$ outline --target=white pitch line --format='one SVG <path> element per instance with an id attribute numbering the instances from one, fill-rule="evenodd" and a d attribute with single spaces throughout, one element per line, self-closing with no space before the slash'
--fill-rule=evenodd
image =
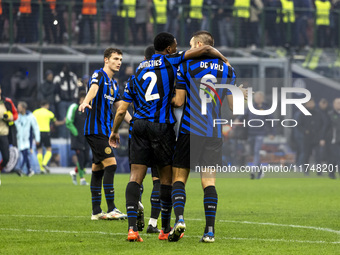
<path id="1" fill-rule="evenodd" d="M 340 231 L 338 230 L 334 230 L 329 228 L 325 228 L 312 226 L 305 226 L 301 225 L 285 224 L 276 223 L 264 222 L 257 222 L 243 221 L 223 220 L 216 220 L 216 222 L 233 223 L 242 224 L 263 225 L 281 227 L 289 227 L 294 228 L 309 229 L 326 232 L 334 233 L 339 235 Z M 48 216 L 42 215 L 10 215 L 0 214 L 0 218 L 1 216 L 10 217 L 23 217 L 50 218 L 87 218 L 90 216 L 70 216 L 46 215 Z M 186 218 L 185 220 L 190 221 L 205 221 L 205 219 L 191 219 Z M 148 219 L 148 216 L 144 218 Z"/>
<path id="2" fill-rule="evenodd" d="M 275 226 L 282 227 L 301 228 L 306 229 L 310 229 L 327 232 L 338 234 L 340 234 L 340 231 L 338 230 L 334 230 L 329 228 L 325 228 L 312 226 L 305 226 L 301 225 L 285 224 L 274 223 L 264 222 L 257 222 L 241 221 L 223 220 L 216 220 L 217 222 L 236 223 L 247 224 L 262 225 Z M 190 219 L 193 220 L 195 219 Z M 200 220 L 199 218 L 198 220 Z"/>
<path id="3" fill-rule="evenodd" d="M 56 230 L 46 230 L 28 229 L 24 229 L 4 228 L 0 228 L 1 231 L 15 231 L 20 232 L 24 231 L 28 232 L 49 233 L 55 233 L 76 234 L 98 234 L 116 236 L 126 236 L 126 233 L 114 233 L 98 231 L 78 231 Z M 299 240 L 277 239 L 273 239 L 253 238 L 249 238 L 229 237 L 217 237 L 217 239 L 230 240 L 251 241 L 277 242 L 285 242 L 289 243 L 293 242 L 300 243 L 321 244 L 340 244 L 340 240 L 339 242 L 313 241 L 309 240 Z M 183 237 L 188 238 L 196 238 L 198 239 L 202 237 L 200 236 L 196 236 L 186 235 Z M 152 236 L 152 234 L 142 234 L 142 236 L 145 235 Z"/>

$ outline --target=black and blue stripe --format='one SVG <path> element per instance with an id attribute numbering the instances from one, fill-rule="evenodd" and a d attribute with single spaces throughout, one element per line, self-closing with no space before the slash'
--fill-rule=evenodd
<path id="1" fill-rule="evenodd" d="M 172 111 L 171 102 L 176 72 L 179 64 L 184 61 L 184 52 L 168 55 L 154 54 L 150 60 L 146 60 L 140 63 L 135 75 L 130 78 L 125 88 L 123 100 L 127 102 L 133 102 L 135 110 L 134 119 L 144 119 L 151 122 L 172 124 L 176 121 Z M 154 97 L 157 93 L 160 98 L 150 99 L 150 95 Z M 152 91 L 147 90 L 152 88 Z"/>
<path id="2" fill-rule="evenodd" d="M 185 134 L 193 134 L 206 137 L 216 137 L 220 138 L 222 134 L 221 125 L 213 126 L 213 119 L 221 119 L 221 110 L 222 106 L 212 91 L 208 87 L 204 88 L 209 91 L 216 99 L 216 103 L 207 103 L 207 115 L 201 115 L 201 99 L 200 95 L 202 80 L 202 78 L 207 79 L 210 81 L 208 77 L 212 77 L 216 78 L 218 84 L 226 84 L 235 85 L 236 76 L 233 68 L 229 67 L 222 61 L 218 59 L 200 59 L 187 60 L 179 66 L 177 73 L 176 84 L 176 89 L 182 89 L 187 91 L 187 98 L 184 109 L 179 132 Z M 224 96 L 231 94 L 229 90 L 220 88 L 216 90 L 223 103 Z M 217 64 L 220 68 L 214 68 Z"/>
<path id="3" fill-rule="evenodd" d="M 180 181 L 176 181 L 173 185 L 172 194 L 172 200 L 174 211 L 176 217 L 176 221 L 177 223 L 180 218 L 183 219 L 184 211 L 186 200 L 186 196 L 185 185 L 184 183 Z"/>
<path id="4" fill-rule="evenodd" d="M 96 95 L 90 103 L 92 108 L 93 109 L 86 109 L 86 118 L 84 128 L 84 135 L 97 134 L 102 134 L 106 136 L 110 135 L 114 117 L 112 111 L 112 104 L 120 100 L 119 89 L 117 82 L 113 79 L 110 79 L 104 70 L 101 68 L 100 70 L 96 70 L 89 81 L 88 86 L 88 91 L 93 84 L 97 84 L 99 87 L 98 91 Z"/>
<path id="5" fill-rule="evenodd" d="M 206 222 L 205 233 L 211 232 L 214 233 L 214 228 L 216 215 L 218 200 L 217 192 L 216 191 L 215 186 L 209 186 L 204 189 L 204 206 Z"/>

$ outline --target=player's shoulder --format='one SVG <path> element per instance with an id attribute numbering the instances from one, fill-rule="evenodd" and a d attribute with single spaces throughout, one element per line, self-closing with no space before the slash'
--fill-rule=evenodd
<path id="1" fill-rule="evenodd" d="M 26 114 L 27 118 L 29 118 L 31 120 L 35 120 L 36 119 L 33 113 L 34 112 L 27 111 Z"/>
<path id="2" fill-rule="evenodd" d="M 43 111 L 44 108 L 40 107 L 42 108 L 38 108 L 33 111 L 33 114 L 36 114 L 42 111 Z"/>
<path id="3" fill-rule="evenodd" d="M 167 59 L 176 58 L 182 58 L 184 61 L 185 52 L 187 51 L 180 51 L 170 54 L 166 55 L 162 55 L 162 57 Z"/>
<path id="4" fill-rule="evenodd" d="M 100 81 L 100 80 L 104 75 L 102 71 L 103 70 L 98 69 L 100 70 L 95 70 L 92 75 L 91 78 L 91 83 L 97 83 L 97 85 Z"/>
<path id="5" fill-rule="evenodd" d="M 129 83 L 134 82 L 135 78 L 136 79 L 135 75 L 132 75 L 128 78 L 127 83 L 128 85 Z"/>
<path id="6" fill-rule="evenodd" d="M 210 68 L 214 68 L 219 67 L 219 69 L 227 70 L 231 68 L 232 68 L 233 71 L 233 68 L 229 66 L 222 60 L 218 58 L 203 58 L 198 61 L 206 63 L 204 67 L 202 63 L 202 66 L 200 67 Z"/>
<path id="7" fill-rule="evenodd" d="M 50 115 L 51 118 L 54 118 L 55 116 L 53 112 L 49 110 L 47 110 L 49 115 Z"/>

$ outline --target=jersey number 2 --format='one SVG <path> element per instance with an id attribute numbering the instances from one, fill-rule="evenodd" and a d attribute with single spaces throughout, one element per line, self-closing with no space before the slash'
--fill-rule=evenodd
<path id="1" fill-rule="evenodd" d="M 144 74 L 142 78 L 145 80 L 148 78 L 151 78 L 151 80 L 147 88 L 145 95 L 145 100 L 148 101 L 159 99 L 160 97 L 159 93 L 151 94 L 156 84 L 157 80 L 157 75 L 155 73 L 151 72 L 148 72 Z"/>

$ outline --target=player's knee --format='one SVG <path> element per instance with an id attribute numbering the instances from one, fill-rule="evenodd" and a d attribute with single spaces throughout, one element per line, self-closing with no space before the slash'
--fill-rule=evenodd
<path id="1" fill-rule="evenodd" d="M 134 176 L 131 172 L 130 179 L 129 181 L 131 182 L 135 182 L 139 184 L 140 186 L 143 182 L 143 178 L 144 179 L 141 175 L 135 174 Z"/>
<path id="2" fill-rule="evenodd" d="M 174 183 L 178 181 L 183 182 L 185 185 L 188 178 L 189 172 L 190 171 L 189 169 L 181 168 L 175 168 L 174 166 L 173 171 L 172 183 Z"/>
<path id="3" fill-rule="evenodd" d="M 93 172 L 103 170 L 104 168 L 102 164 L 101 163 L 99 164 L 92 164 L 92 170 Z"/>
<path id="4" fill-rule="evenodd" d="M 111 158 L 107 158 L 102 161 L 102 164 L 105 169 L 106 167 L 112 165 L 116 165 L 117 163 L 115 157 L 109 157 Z"/>
<path id="5" fill-rule="evenodd" d="M 143 182 L 146 172 L 147 168 L 145 166 L 145 170 L 144 168 L 136 168 L 133 164 L 131 168 L 130 178 L 130 182 L 136 182 L 141 185 Z"/>
<path id="6" fill-rule="evenodd" d="M 170 178 L 171 179 L 164 178 L 162 179 L 161 177 L 160 181 L 161 185 L 172 185 L 172 179 Z"/>
<path id="7" fill-rule="evenodd" d="M 204 189 L 209 186 L 215 186 L 215 180 L 207 179 L 203 178 L 201 180 L 203 190 Z"/>

